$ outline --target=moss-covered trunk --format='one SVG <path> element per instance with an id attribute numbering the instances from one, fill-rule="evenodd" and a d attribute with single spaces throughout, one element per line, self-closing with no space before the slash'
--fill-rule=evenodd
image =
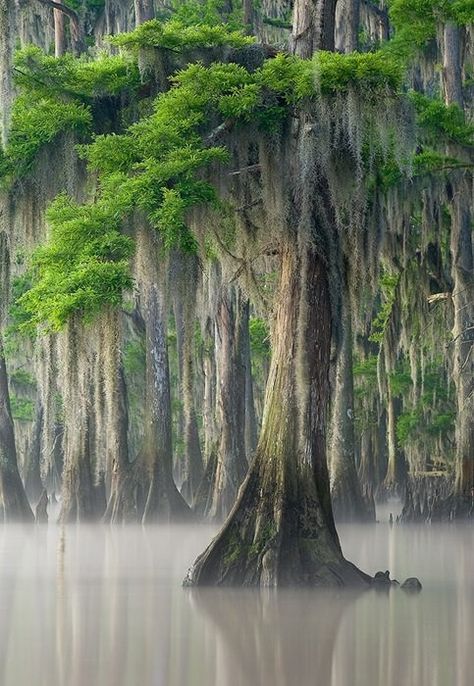
<path id="1" fill-rule="evenodd" d="M 227 515 L 235 501 L 238 489 L 247 471 L 247 463 L 245 451 L 245 384 L 246 378 L 244 352 L 245 342 L 245 335 L 248 330 L 249 306 L 240 290 L 235 286 L 223 285 L 218 304 L 216 320 L 216 356 L 218 371 L 217 407 L 220 430 L 220 437 L 217 449 L 217 462 L 207 516 L 219 520 Z"/>
<path id="2" fill-rule="evenodd" d="M 158 240 L 147 226 L 139 229 L 137 253 L 142 290 L 141 294 L 143 314 L 145 326 L 146 369 L 145 378 L 144 459 L 149 475 L 149 486 L 143 516 L 144 523 L 160 520 L 167 521 L 189 517 L 190 511 L 188 506 L 176 487 L 172 472 L 172 422 L 167 332 L 167 308 L 165 266 L 159 264 Z"/>
<path id="3" fill-rule="evenodd" d="M 310 246 L 301 251 L 292 243 L 282 247 L 281 277 L 273 335 L 273 352 L 261 434 L 255 458 L 242 487 L 237 501 L 219 534 L 190 569 L 185 583 L 192 585 L 242 585 L 257 586 L 365 584 L 368 578 L 343 557 L 334 524 L 331 506 L 326 458 L 326 407 L 329 391 L 328 374 L 331 333 L 331 318 L 327 271 L 324 262 Z"/>
<path id="4" fill-rule="evenodd" d="M 462 516 L 471 510 L 474 493 L 474 264 L 472 230 L 472 220 L 469 202 L 470 181 L 465 179 L 453 200 L 451 216 L 451 245 L 453 288 L 452 296 L 454 311 L 453 342 L 453 379 L 455 384 L 457 404 L 456 435 L 456 513 Z"/>
<path id="5" fill-rule="evenodd" d="M 13 422 L 11 415 L 7 375 L 1 331 L 0 333 L 0 493 L 2 498 L 5 521 L 22 521 L 26 522 L 33 521 L 34 517 L 25 492 L 18 468 Z"/>
<path id="6" fill-rule="evenodd" d="M 334 514 L 337 520 L 367 520 L 369 516 L 368 509 L 363 497 L 355 462 L 354 407 L 353 371 L 352 356 L 352 322 L 348 289 L 344 291 L 341 306 L 340 342 L 337 353 L 331 423 L 330 467 L 331 475 L 331 495 Z"/>

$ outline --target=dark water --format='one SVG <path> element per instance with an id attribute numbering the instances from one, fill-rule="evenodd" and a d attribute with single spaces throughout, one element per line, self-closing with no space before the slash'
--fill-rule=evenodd
<path id="1" fill-rule="evenodd" d="M 470 686 L 474 683 L 474 527 L 449 526 L 392 527 L 382 523 L 371 527 L 348 526 L 340 529 L 346 555 L 369 572 L 388 568 L 399 579 L 415 574 L 421 578 L 425 588 L 419 596 L 408 596 L 399 590 L 385 595 L 370 591 L 356 597 L 347 593 L 296 591 L 269 592 L 208 590 L 199 592 L 183 590 L 180 584 L 187 567 L 214 531 L 210 527 L 132 528 L 73 528 L 62 532 L 56 527 L 26 531 L 16 527 L 0 528 L 0 685 L 5 686 L 352 686 Z"/>

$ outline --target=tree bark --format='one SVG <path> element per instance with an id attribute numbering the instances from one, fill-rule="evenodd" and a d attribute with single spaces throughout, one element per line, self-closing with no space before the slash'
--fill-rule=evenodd
<path id="1" fill-rule="evenodd" d="M 331 316 L 327 274 L 325 264 L 312 247 L 298 249 L 295 242 L 282 246 L 282 260 L 273 337 L 273 353 L 267 390 L 263 425 L 255 459 L 241 488 L 238 499 L 221 531 L 188 572 L 185 585 L 213 585 L 276 586 L 295 585 L 365 585 L 370 579 L 343 558 L 334 523 L 331 507 L 325 449 L 326 407 L 329 392 L 328 375 L 331 334 Z"/>
<path id="2" fill-rule="evenodd" d="M 358 39 L 360 20 L 360 0 L 338 0 L 336 7 L 336 49 L 341 52 L 348 53 L 355 52 L 358 48 Z"/>
<path id="3" fill-rule="evenodd" d="M 165 269 L 163 265 L 159 265 L 159 258 L 157 241 L 148 227 L 141 227 L 139 231 L 137 252 L 141 261 L 140 272 L 142 276 L 141 293 L 145 326 L 146 359 L 144 448 L 143 452 L 146 465 L 148 469 L 150 482 L 143 515 L 143 522 L 166 521 L 187 518 L 192 513 L 176 487 L 172 473 L 172 419 L 167 336 L 167 309 Z"/>
<path id="4" fill-rule="evenodd" d="M 64 523 L 95 520 L 103 514 L 100 509 L 93 477 L 91 463 L 91 440 L 92 418 L 90 408 L 91 402 L 91 387 L 90 380 L 85 372 L 88 362 L 82 358 L 86 353 L 85 336 L 82 323 L 73 317 L 68 324 L 65 333 L 65 349 L 62 364 L 66 373 L 65 383 L 62 390 L 65 410 L 64 447 L 64 463 L 62 477 L 62 495 L 60 521 Z"/>
<path id="5" fill-rule="evenodd" d="M 5 522 L 13 521 L 32 522 L 34 517 L 25 492 L 18 468 L 17 456 L 15 443 L 14 428 L 11 412 L 7 373 L 3 348 L 2 335 L 0 331 L 0 492 L 2 497 Z"/>
<path id="6" fill-rule="evenodd" d="M 37 503 L 43 492 L 44 488 L 41 479 L 40 471 L 41 449 L 41 440 L 43 429 L 43 409 L 41 403 L 37 401 L 31 441 L 25 463 L 24 474 L 25 491 L 30 502 Z"/>
<path id="7" fill-rule="evenodd" d="M 335 386 L 333 393 L 331 451 L 330 467 L 331 471 L 331 495 L 334 514 L 337 520 L 356 520 L 363 521 L 368 519 L 368 511 L 363 498 L 355 462 L 354 409 L 354 399 L 352 357 L 352 325 L 348 289 L 346 285 L 342 298 L 341 309 L 341 339 L 336 361 Z"/>
<path id="8" fill-rule="evenodd" d="M 224 285 L 221 290 L 216 319 L 216 357 L 218 369 L 218 395 L 217 402 L 220 439 L 217 451 L 217 463 L 209 508 L 206 513 L 210 518 L 220 520 L 227 515 L 235 501 L 238 489 L 243 480 L 247 470 L 247 463 L 245 451 L 245 364 L 244 355 L 245 333 L 248 328 L 249 307 L 238 287 Z"/>
<path id="9" fill-rule="evenodd" d="M 463 109 L 463 98 L 460 37 L 460 28 L 453 23 L 448 22 L 444 27 L 443 36 L 443 80 L 445 100 L 447 106 L 454 103 Z"/>
<path id="10" fill-rule="evenodd" d="M 55 56 L 58 58 L 65 54 L 66 50 L 65 20 L 65 15 L 63 11 L 58 9 L 53 9 L 54 19 L 55 47 Z M 64 0 L 56 0 L 58 4 L 62 4 Z"/>
<path id="11" fill-rule="evenodd" d="M 248 460 L 251 460 L 256 448 L 258 440 L 258 428 L 255 408 L 254 393 L 250 344 L 249 317 L 247 316 L 244 322 L 245 327 L 243 344 L 244 344 L 243 354 L 245 369 L 245 452 Z"/>
<path id="12" fill-rule="evenodd" d="M 58 47 L 55 43 L 55 51 L 60 50 L 65 51 L 65 46 L 64 23 L 58 25 L 58 35 L 56 32 L 56 14 L 61 13 L 69 18 L 71 45 L 72 51 L 75 56 L 80 55 L 86 48 L 84 33 L 84 28 L 78 13 L 63 3 L 63 0 L 37 0 L 42 4 L 47 6 L 53 9 L 55 14 L 55 39 L 59 37 L 60 43 Z M 55 56 L 60 56 L 63 52 Z"/>
<path id="13" fill-rule="evenodd" d="M 3 147 L 7 145 L 10 126 L 11 110 L 13 98 L 13 82 L 12 78 L 13 68 L 14 31 L 13 27 L 14 19 L 14 8 L 13 3 L 8 0 L 0 0 L 0 106 L 0 141 Z"/>
<path id="14" fill-rule="evenodd" d="M 474 493 L 474 261 L 473 250 L 472 217 L 470 209 L 470 192 L 472 188 L 470 179 L 463 179 L 459 185 L 451 207 L 451 249 L 452 261 L 454 324 L 452 332 L 453 336 L 453 378 L 456 389 L 457 410 L 456 429 L 456 476 L 455 491 L 457 498 L 456 510 L 459 515 L 465 515 L 471 506 Z"/>
<path id="15" fill-rule="evenodd" d="M 154 13 L 153 0 L 134 0 L 136 26 L 141 24 L 154 18 Z"/>
<path id="16" fill-rule="evenodd" d="M 309 59 L 318 50 L 325 50 L 334 51 L 335 45 L 335 24 L 336 0 L 295 0 L 293 15 L 292 52 L 302 58 Z"/>

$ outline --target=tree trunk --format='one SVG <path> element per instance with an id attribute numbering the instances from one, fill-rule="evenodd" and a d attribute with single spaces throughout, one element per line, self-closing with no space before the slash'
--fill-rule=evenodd
<path id="1" fill-rule="evenodd" d="M 44 489 L 41 479 L 40 471 L 41 449 L 41 440 L 43 429 L 43 407 L 37 400 L 36 409 L 31 441 L 26 459 L 24 474 L 25 490 L 30 502 L 37 503 L 43 493 Z"/>
<path id="2" fill-rule="evenodd" d="M 354 398 L 352 360 L 352 326 L 348 288 L 346 287 L 342 297 L 341 330 L 341 340 L 336 362 L 335 386 L 333 394 L 331 450 L 330 468 L 331 472 L 331 495 L 334 514 L 337 520 L 368 520 L 367 508 L 363 498 L 355 463 L 354 410 Z"/>
<path id="3" fill-rule="evenodd" d="M 282 246 L 280 284 L 273 335 L 273 353 L 267 391 L 263 424 L 255 459 L 240 491 L 238 499 L 221 531 L 189 571 L 185 583 L 191 585 L 237 585 L 260 586 L 310 585 L 364 585 L 370 579 L 343 558 L 332 515 L 325 450 L 326 406 L 329 392 L 328 375 L 331 334 L 331 315 L 327 273 L 325 264 L 312 247 L 303 248 L 300 255 L 295 242 Z"/>
<path id="4" fill-rule="evenodd" d="M 65 413 L 64 448 L 64 462 L 62 478 L 62 495 L 60 521 L 64 523 L 95 520 L 103 514 L 100 510 L 91 467 L 91 444 L 92 414 L 90 409 L 91 401 L 91 385 L 88 373 L 87 346 L 83 324 L 74 318 L 67 324 L 67 329 L 64 334 L 64 348 L 62 364 L 65 377 L 62 388 Z"/>
<path id="5" fill-rule="evenodd" d="M 14 20 L 14 4 L 9 0 L 0 0 L 0 118 L 0 142 L 4 148 L 7 144 L 10 126 L 11 110 L 13 98 L 13 81 L 12 77 L 13 71 L 12 67 L 14 43 L 14 30 L 13 26 Z"/>
<path id="6" fill-rule="evenodd" d="M 63 56 L 66 51 L 65 16 L 65 14 L 61 10 L 55 9 L 53 10 L 54 18 L 55 48 L 55 55 L 57 58 Z M 64 0 L 56 0 L 57 4 L 62 4 Z"/>
<path id="7" fill-rule="evenodd" d="M 3 500 L 4 518 L 6 522 L 15 521 L 30 522 L 35 520 L 25 492 L 18 468 L 17 456 L 15 442 L 13 421 L 11 415 L 7 373 L 3 348 L 2 335 L 0 331 L 0 492 Z"/>
<path id="8" fill-rule="evenodd" d="M 455 490 L 457 499 L 456 513 L 462 516 L 469 512 L 474 494 L 474 259 L 473 252 L 472 219 L 470 208 L 470 192 L 472 187 L 470 179 L 463 179 L 459 185 L 451 206 L 451 242 L 454 320 L 453 332 L 453 378 L 456 389 L 457 408 L 456 431 L 456 479 Z"/>
<path id="9" fill-rule="evenodd" d="M 149 473 L 150 483 L 143 515 L 143 523 L 161 520 L 168 521 L 190 517 L 190 510 L 174 483 L 172 472 L 172 422 L 167 333 L 167 310 L 165 267 L 158 263 L 159 258 L 157 240 L 148 227 L 142 227 L 139 232 L 137 253 L 142 263 L 140 267 L 143 309 L 145 325 L 146 359 L 145 399 L 144 456 Z"/>
<path id="10" fill-rule="evenodd" d="M 107 464 L 111 464 L 111 488 L 104 519 L 110 522 L 128 522 L 137 520 L 137 507 L 135 493 L 134 471 L 129 463 L 128 442 L 128 429 L 129 423 L 127 391 L 124 371 L 121 356 L 121 337 L 119 313 L 113 310 L 108 317 L 104 318 L 103 326 L 104 364 L 107 435 Z"/>
<path id="11" fill-rule="evenodd" d="M 358 37 L 360 21 L 360 0 L 338 0 L 336 7 L 336 49 L 341 52 L 348 53 L 355 52 L 358 48 Z"/>
<path id="12" fill-rule="evenodd" d="M 141 24 L 154 18 L 154 13 L 153 0 L 134 0 L 136 26 Z"/>
<path id="13" fill-rule="evenodd" d="M 250 344 L 249 317 L 247 316 L 244 322 L 245 326 L 244 337 L 244 342 L 243 356 L 245 368 L 245 451 L 247 460 L 251 460 L 256 448 L 258 439 L 258 428 L 255 408 L 254 393 Z"/>
<path id="14" fill-rule="evenodd" d="M 293 15 L 292 52 L 302 58 L 309 59 L 318 50 L 326 50 L 333 51 L 335 47 L 335 24 L 336 0 L 295 0 Z"/>
<path id="15" fill-rule="evenodd" d="M 248 329 L 249 307 L 238 287 L 223 285 L 218 305 L 216 321 L 216 356 L 218 368 L 218 414 L 220 430 L 220 439 L 217 451 L 217 463 L 209 510 L 205 513 L 213 519 L 222 519 L 227 515 L 235 501 L 238 489 L 243 480 L 247 470 L 247 463 L 245 451 L 245 362 L 244 358 L 245 334 Z"/>
<path id="16" fill-rule="evenodd" d="M 463 107 L 462 71 L 461 66 L 460 28 L 453 23 L 448 23 L 444 26 L 443 41 L 443 80 L 445 100 L 447 105 L 455 103 L 461 108 Z"/>

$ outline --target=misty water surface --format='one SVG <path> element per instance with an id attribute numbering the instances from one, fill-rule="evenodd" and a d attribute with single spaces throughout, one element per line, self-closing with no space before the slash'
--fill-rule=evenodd
<path id="1" fill-rule="evenodd" d="M 254 591 L 184 590 L 180 583 L 189 564 L 203 548 L 215 530 L 208 526 L 147 528 L 80 527 L 63 530 L 54 526 L 26 530 L 12 526 L 0 528 L 0 683 L 4 686 L 335 686 L 471 686 L 474 682 L 474 530 L 460 525 L 388 527 L 387 522 L 371 526 L 347 526 L 340 529 L 346 555 L 370 573 L 387 568 L 399 579 L 416 573 L 424 583 L 423 593 L 412 597 L 398 590 L 385 595 L 371 591 L 361 594 L 301 591 L 258 592 Z"/>

